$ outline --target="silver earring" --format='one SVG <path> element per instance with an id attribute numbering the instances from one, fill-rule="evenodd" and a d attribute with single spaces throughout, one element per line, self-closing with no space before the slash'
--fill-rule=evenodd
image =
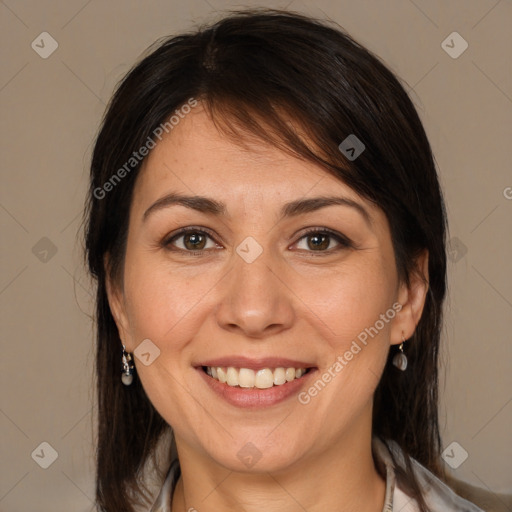
<path id="1" fill-rule="evenodd" d="M 122 365 L 123 369 L 121 378 L 123 385 L 127 386 L 131 385 L 133 381 L 134 366 L 132 361 L 132 357 L 130 353 L 126 352 L 125 346 L 123 344 L 122 361 Z"/>
<path id="2" fill-rule="evenodd" d="M 403 348 L 405 340 L 405 339 L 402 333 L 402 342 L 399 347 L 399 352 L 393 358 L 393 365 L 399 369 L 399 370 L 404 371 L 406 370 L 408 362 L 407 357 L 404 353 Z"/>

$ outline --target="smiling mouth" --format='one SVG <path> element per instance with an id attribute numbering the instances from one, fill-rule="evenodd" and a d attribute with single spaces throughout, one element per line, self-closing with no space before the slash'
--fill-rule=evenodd
<path id="1" fill-rule="evenodd" d="M 313 369 L 311 368 L 295 368 L 291 367 L 263 368 L 256 370 L 246 368 L 202 366 L 202 370 L 212 378 L 229 386 L 248 389 L 266 389 L 283 385 L 287 383 L 301 378 Z"/>

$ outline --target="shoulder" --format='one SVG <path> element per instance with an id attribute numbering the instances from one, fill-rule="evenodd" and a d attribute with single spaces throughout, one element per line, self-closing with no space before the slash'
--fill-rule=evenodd
<path id="1" fill-rule="evenodd" d="M 472 495 L 463 494 L 467 488 L 457 487 L 457 492 L 444 482 L 415 460 L 411 459 L 415 476 L 422 490 L 425 501 L 431 512 L 484 512 Z M 375 437 L 374 442 L 374 454 L 386 465 L 386 470 L 394 473 L 395 465 L 400 466 L 402 470 L 406 470 L 404 455 L 398 444 L 389 440 L 385 443 Z M 395 506 L 404 511 L 417 512 L 416 502 L 407 495 L 397 482 L 393 493 Z M 502 510 L 486 507 L 485 511 L 490 512 Z M 478 494 L 477 498 L 482 497 Z"/>
<path id="2" fill-rule="evenodd" d="M 447 479 L 447 483 L 458 495 L 463 497 L 467 500 L 474 503 L 487 512 L 509 512 L 512 508 L 512 494 L 500 494 L 491 492 L 491 491 L 476 487 L 455 478 L 448 476 Z"/>

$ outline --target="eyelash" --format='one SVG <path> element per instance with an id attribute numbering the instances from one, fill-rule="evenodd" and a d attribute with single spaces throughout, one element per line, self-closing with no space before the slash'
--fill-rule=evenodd
<path id="1" fill-rule="evenodd" d="M 340 250 L 354 247 L 353 243 L 347 238 L 342 235 L 327 228 L 311 228 L 301 235 L 301 236 L 294 245 L 298 243 L 299 241 L 312 235 L 319 234 L 326 235 L 334 239 L 338 242 L 339 246 L 334 248 L 322 251 L 314 251 L 310 250 L 305 252 L 312 253 L 311 256 L 316 256 L 329 255 Z M 196 234 L 205 235 L 213 241 L 217 243 L 211 233 L 204 228 L 188 227 L 180 230 L 171 236 L 164 239 L 161 245 L 168 250 L 175 252 L 180 252 L 192 256 L 200 256 L 213 249 L 206 249 L 195 251 L 172 247 L 172 243 L 181 237 L 191 233 Z"/>

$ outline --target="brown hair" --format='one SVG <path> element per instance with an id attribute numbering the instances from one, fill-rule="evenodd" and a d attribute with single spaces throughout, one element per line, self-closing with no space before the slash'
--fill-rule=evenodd
<path id="1" fill-rule="evenodd" d="M 390 350 L 389 359 L 374 397 L 373 435 L 396 441 L 407 456 L 413 457 L 435 474 L 440 475 L 438 409 L 438 351 L 446 284 L 445 232 L 446 215 L 431 148 L 413 103 L 396 77 L 381 61 L 338 27 L 294 13 L 272 10 L 235 12 L 216 23 L 195 32 L 159 41 L 120 83 L 108 107 L 93 152 L 89 191 L 85 213 L 86 256 L 90 272 L 97 279 L 97 356 L 96 361 L 99 416 L 97 456 L 97 505 L 102 512 L 133 511 L 132 504 L 145 494 L 143 470 L 163 434 L 171 429 L 150 402 L 137 377 L 129 388 L 124 387 L 120 379 L 121 341 L 106 297 L 104 256 L 109 254 L 109 274 L 122 287 L 122 273 L 131 200 L 140 162 L 106 193 L 103 185 L 153 136 L 154 130 L 191 97 L 200 100 L 221 131 L 239 141 L 253 135 L 294 155 L 317 164 L 381 208 L 388 218 L 399 277 L 406 284 L 415 268 L 415 256 L 428 249 L 429 286 L 424 310 L 415 333 L 406 345 L 410 371 L 400 372 L 390 363 L 396 349 Z M 352 162 L 337 147 L 351 133 L 366 144 L 363 153 Z M 409 462 L 407 471 L 398 475 L 424 512 L 426 507 Z"/>

